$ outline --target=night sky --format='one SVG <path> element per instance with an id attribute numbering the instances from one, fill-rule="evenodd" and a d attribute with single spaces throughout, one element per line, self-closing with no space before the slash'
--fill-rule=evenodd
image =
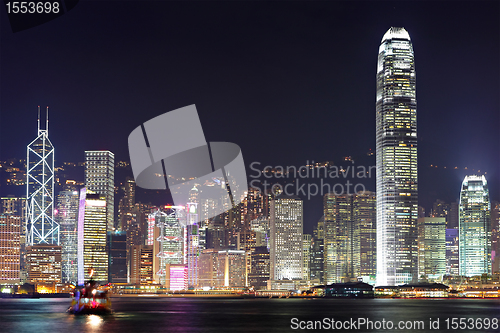
<path id="1" fill-rule="evenodd" d="M 250 162 L 258 161 L 263 165 L 304 165 L 307 160 L 343 162 L 342 157 L 351 155 L 357 163 L 375 164 L 375 157 L 367 158 L 366 153 L 375 147 L 375 102 L 377 53 L 383 34 L 392 26 L 404 26 L 410 34 L 415 52 L 419 151 L 419 201 L 427 209 L 438 198 L 448 201 L 457 200 L 463 176 L 486 170 L 492 199 L 499 200 L 500 104 L 500 2 L 377 2 L 177 2 L 111 1 L 107 2 L 79 2 L 75 8 L 48 23 L 16 33 L 12 33 L 5 8 L 0 9 L 1 28 L 0 159 L 25 158 L 27 144 L 36 137 L 37 105 L 50 107 L 49 137 L 56 148 L 56 163 L 84 161 L 84 150 L 108 149 L 114 152 L 117 160 L 129 160 L 127 141 L 129 133 L 142 123 L 162 113 L 196 103 L 207 141 L 229 141 L 241 146 L 248 174 Z M 317 197 L 305 206 L 306 232 L 321 215 L 321 200 Z"/>

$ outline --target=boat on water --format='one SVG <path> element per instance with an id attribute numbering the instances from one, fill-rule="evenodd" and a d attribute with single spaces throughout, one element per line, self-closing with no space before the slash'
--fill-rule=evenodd
<path id="1" fill-rule="evenodd" d="M 68 313 L 77 315 L 80 314 L 108 314 L 112 313 L 111 305 L 111 301 L 108 296 L 108 288 L 100 286 L 91 278 L 81 290 L 75 289 L 73 299 L 71 304 L 67 311 Z"/>

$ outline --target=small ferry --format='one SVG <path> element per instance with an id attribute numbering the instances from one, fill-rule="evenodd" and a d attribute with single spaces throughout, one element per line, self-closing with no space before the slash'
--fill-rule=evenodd
<path id="1" fill-rule="evenodd" d="M 108 287 L 99 287 L 98 283 L 92 280 L 92 273 L 90 279 L 81 290 L 75 289 L 73 299 L 71 304 L 67 311 L 68 313 L 77 315 L 78 314 L 108 314 L 112 313 L 111 302 L 108 296 Z"/>

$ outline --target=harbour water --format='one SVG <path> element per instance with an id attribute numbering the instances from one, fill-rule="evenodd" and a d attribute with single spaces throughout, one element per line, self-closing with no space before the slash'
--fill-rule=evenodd
<path id="1" fill-rule="evenodd" d="M 130 298 L 112 298 L 113 315 L 104 316 L 88 315 L 76 316 L 70 315 L 65 312 L 69 305 L 70 299 L 0 299 L 0 332 L 27 333 L 60 332 L 197 332 L 296 332 L 308 328 L 313 331 L 402 332 L 449 332 L 453 331 L 470 332 L 500 332 L 500 299 L 311 299 L 218 299 L 196 298 L 160 298 L 139 296 Z"/>

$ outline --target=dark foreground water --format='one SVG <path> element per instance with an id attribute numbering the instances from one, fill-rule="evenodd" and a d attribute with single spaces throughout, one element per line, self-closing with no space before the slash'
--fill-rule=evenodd
<path id="1" fill-rule="evenodd" d="M 64 313 L 69 305 L 70 299 L 0 299 L 0 332 L 32 333 L 53 332 L 200 332 L 288 332 L 307 331 L 300 328 L 308 328 L 312 331 L 397 332 L 500 332 L 500 300 L 444 299 L 433 300 L 397 299 L 350 300 L 320 299 L 214 299 L 134 297 L 134 298 L 112 298 L 114 314 L 105 316 L 75 316 Z"/>

